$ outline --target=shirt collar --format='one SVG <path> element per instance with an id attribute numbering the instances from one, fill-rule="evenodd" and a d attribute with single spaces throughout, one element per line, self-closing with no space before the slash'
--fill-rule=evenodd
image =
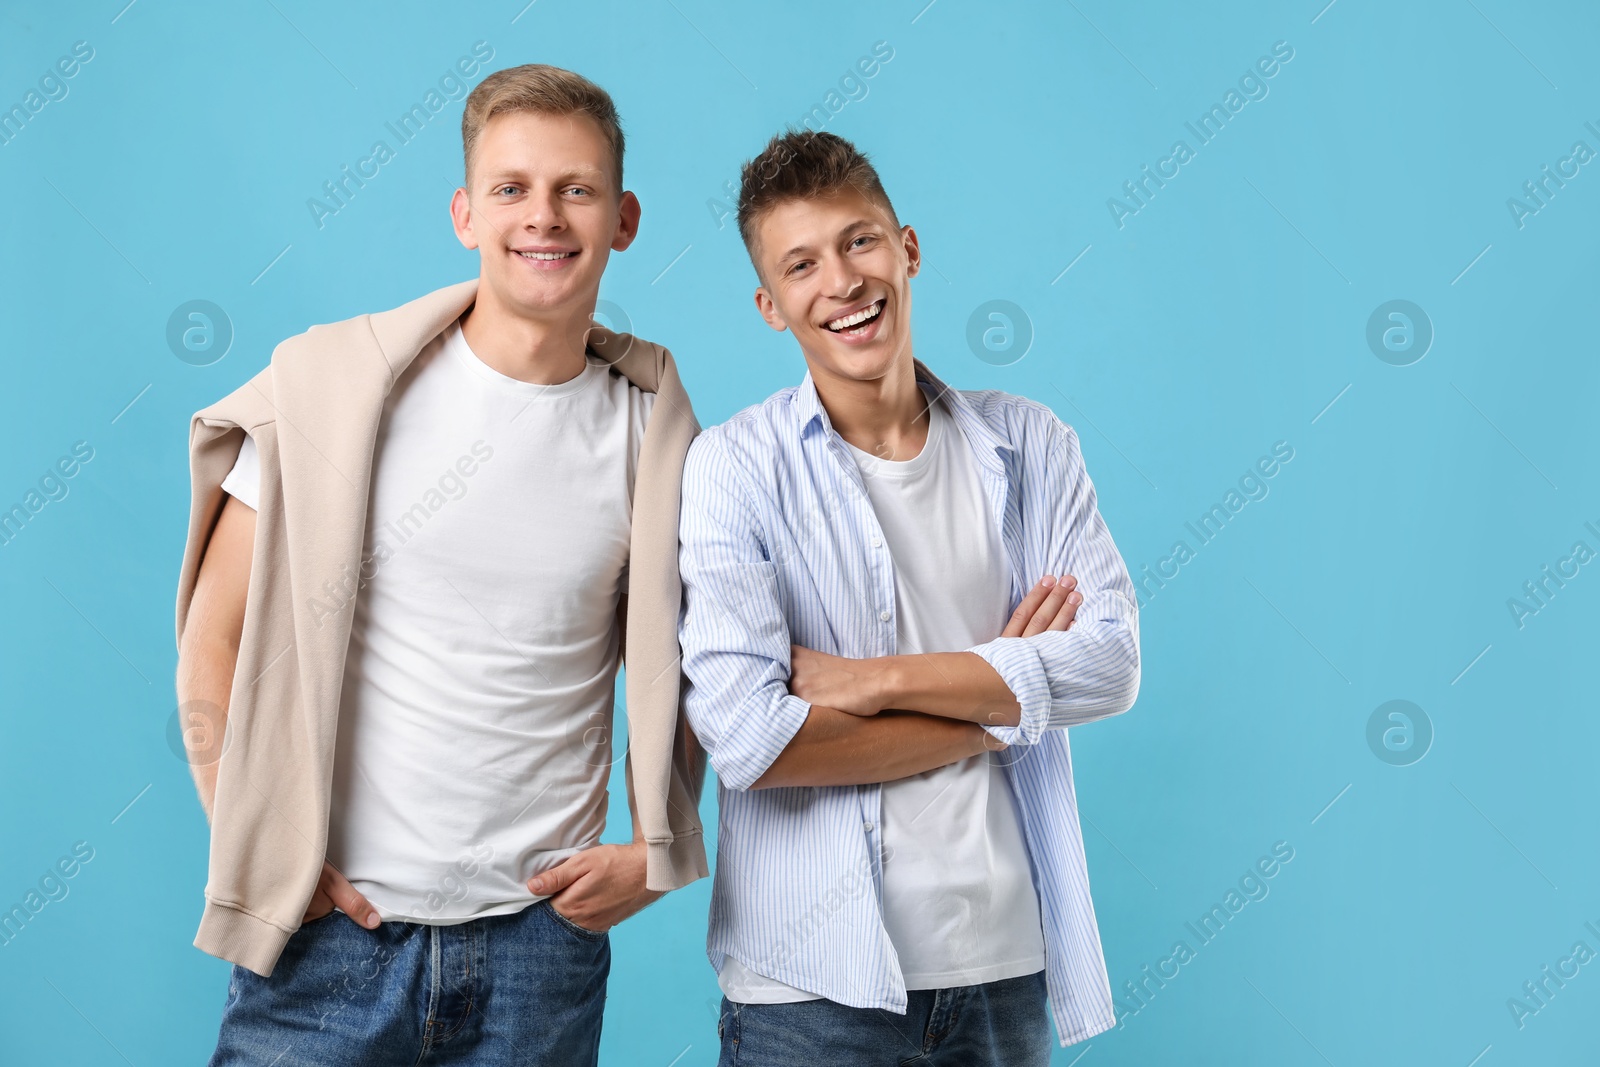
<path id="1" fill-rule="evenodd" d="M 967 438 L 980 463 L 996 475 L 1004 477 L 1007 471 L 1007 461 L 1014 450 L 1010 442 L 999 433 L 978 411 L 962 391 L 948 386 L 919 361 L 915 361 L 918 380 L 927 384 L 935 399 L 942 401 Z"/>
<path id="2" fill-rule="evenodd" d="M 809 368 L 793 399 L 792 404 L 796 418 L 798 435 L 803 438 L 813 425 L 820 425 L 825 432 L 830 432 L 832 428 L 826 412 L 822 405 Z"/>
<path id="3" fill-rule="evenodd" d="M 1000 436 L 973 407 L 960 390 L 949 387 L 919 360 L 914 360 L 915 378 L 935 400 L 943 403 L 971 443 L 980 462 L 995 473 L 1005 475 L 1005 460 L 1014 449 L 1009 441 Z M 797 432 L 802 439 L 814 426 L 829 434 L 834 432 L 826 411 L 821 402 L 809 369 L 792 402 L 797 424 Z"/>

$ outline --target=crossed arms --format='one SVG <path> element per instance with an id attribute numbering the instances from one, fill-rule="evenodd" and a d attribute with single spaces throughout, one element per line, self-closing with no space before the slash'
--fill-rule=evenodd
<path id="1" fill-rule="evenodd" d="M 974 652 L 957 652 L 854 660 L 792 646 L 789 693 L 811 703 L 804 724 L 751 788 L 863 784 L 894 780 L 927 771 L 971 756 L 1008 747 L 980 727 L 986 721 L 1016 725 L 1020 708 L 1001 676 Z M 1020 637 L 1069 629 L 1081 599 L 1070 576 L 1058 582 L 1047 575 L 1012 614 L 1003 636 Z"/>
<path id="2" fill-rule="evenodd" d="M 1046 732 L 1120 713 L 1133 704 L 1139 681 L 1137 615 L 1127 572 L 1098 513 L 1073 431 L 1061 426 L 1034 470 L 1036 504 L 1022 515 L 1039 547 L 1025 562 L 1047 575 L 1024 599 L 997 640 L 964 652 L 852 660 L 790 644 L 788 619 L 743 468 L 730 460 L 715 437 L 702 436 L 685 466 L 680 566 L 686 598 L 681 637 L 689 683 L 685 710 L 723 785 L 736 790 L 791 786 L 851 785 L 895 780 L 1010 744 L 1036 744 Z"/>

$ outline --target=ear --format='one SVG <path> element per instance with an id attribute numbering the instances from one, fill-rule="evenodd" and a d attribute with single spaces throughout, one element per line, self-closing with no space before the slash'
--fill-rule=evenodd
<path id="1" fill-rule="evenodd" d="M 920 246 L 918 237 L 912 226 L 904 225 L 901 231 L 903 246 L 908 259 L 908 266 L 907 277 L 915 277 L 920 271 Z"/>
<path id="2" fill-rule="evenodd" d="M 469 250 L 478 248 L 480 243 L 473 230 L 471 205 L 465 187 L 460 187 L 455 190 L 450 203 L 450 212 L 455 233 L 462 245 Z"/>
<path id="3" fill-rule="evenodd" d="M 775 303 L 764 286 L 757 288 L 754 295 L 755 303 L 758 311 L 766 323 L 775 331 L 782 332 L 787 329 L 787 324 L 779 313 Z"/>
<path id="4" fill-rule="evenodd" d="M 642 210 L 636 195 L 631 190 L 623 193 L 619 203 L 619 218 L 617 230 L 610 248 L 615 251 L 625 251 L 637 236 Z"/>

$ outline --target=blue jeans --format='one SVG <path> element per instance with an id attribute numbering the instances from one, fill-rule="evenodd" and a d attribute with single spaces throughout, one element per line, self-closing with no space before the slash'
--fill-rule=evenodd
<path id="1" fill-rule="evenodd" d="M 441 1065 L 570 1067 L 597 1064 L 610 954 L 608 934 L 585 930 L 558 915 L 546 899 L 510 915 L 491 916 L 448 927 L 388 921 L 369 931 L 338 910 L 304 925 L 291 937 L 270 978 L 234 965 L 212 1067 L 341 1067 L 345 1065 Z"/>
<path id="2" fill-rule="evenodd" d="M 1047 1067 L 1052 1048 L 1044 971 L 1036 974 L 967 987 L 909 991 L 906 1014 L 849 1007 L 825 999 L 783 1004 L 738 1004 L 723 998 L 718 1030 L 721 1041 L 720 1067 L 817 1067 L 822 1064 L 861 1067 Z"/>

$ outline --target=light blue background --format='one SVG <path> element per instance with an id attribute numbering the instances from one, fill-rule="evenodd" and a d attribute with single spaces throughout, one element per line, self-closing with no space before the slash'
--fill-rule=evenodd
<path id="1" fill-rule="evenodd" d="M 1045 401 L 1079 430 L 1102 512 L 1137 579 L 1278 440 L 1295 458 L 1143 610 L 1143 691 L 1131 713 L 1072 731 L 1090 869 L 1113 990 L 1157 962 L 1275 841 L 1292 844 L 1295 859 L 1122 1028 L 1055 1054 L 1059 1064 L 1574 1064 L 1595 1062 L 1600 963 L 1590 963 L 1519 1029 L 1506 1003 L 1600 924 L 1600 865 L 1595 854 L 1597 563 L 1585 567 L 1519 630 L 1506 602 L 1581 539 L 1597 550 L 1595 298 L 1600 163 L 1589 164 L 1519 229 L 1505 203 L 1600 123 L 1593 5 L 1475 0 L 1404 3 L 1008 4 L 959 0 L 739 5 L 708 0 L 348 5 L 272 0 L 216 5 L 113 1 L 0 8 L 0 105 L 16 101 L 79 39 L 96 54 L 0 153 L 7 342 L 0 399 L 0 507 L 9 508 L 77 440 L 95 457 L 0 555 L 3 602 L 0 905 L 9 909 L 80 839 L 96 856 L 0 955 L 0 1062 L 154 1065 L 202 1062 L 214 1042 L 229 966 L 192 948 L 206 872 L 207 832 L 186 765 L 172 753 L 173 597 L 187 513 L 187 419 L 260 369 L 278 341 L 311 325 L 391 307 L 478 271 L 449 229 L 446 202 L 461 173 L 458 99 L 319 230 L 305 204 L 480 39 L 494 48 L 493 68 L 540 60 L 581 70 L 614 93 L 629 132 L 628 183 L 645 204 L 640 240 L 611 263 L 602 295 L 676 354 L 702 422 L 713 423 L 801 377 L 799 352 L 753 313 L 753 277 L 733 227 L 708 204 L 771 133 L 805 114 L 879 40 L 895 55 L 827 125 L 871 151 L 903 220 L 918 226 L 928 268 L 915 284 L 917 353 L 955 385 L 1010 389 Z M 617 930 L 603 1058 L 607 1064 L 713 1064 L 716 986 L 702 949 L 709 883 L 702 880 Z M 1279 40 L 1295 52 L 1256 100 L 1120 230 L 1105 202 L 1151 163 Z M 1417 302 L 1436 330 L 1426 358 L 1405 368 L 1379 361 L 1364 340 L 1368 315 L 1391 298 Z M 193 298 L 224 307 L 236 333 L 226 358 L 202 368 L 178 360 L 164 340 L 168 315 Z M 1367 718 L 1391 698 L 1417 703 L 1436 733 L 1420 763 L 1389 766 L 1367 746 Z M 965 342 L 969 315 L 991 298 L 1023 307 L 1034 335 L 1027 356 L 1005 367 L 979 359 Z"/>

